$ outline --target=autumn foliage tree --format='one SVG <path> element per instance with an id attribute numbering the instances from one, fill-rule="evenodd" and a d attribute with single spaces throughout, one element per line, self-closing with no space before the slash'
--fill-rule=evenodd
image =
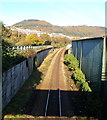
<path id="1" fill-rule="evenodd" d="M 51 42 L 51 37 L 47 34 L 41 34 L 40 37 L 45 43 L 46 44 L 50 44 Z"/>
<path id="2" fill-rule="evenodd" d="M 0 23 L 2 28 L 2 36 L 4 40 L 12 45 L 12 46 L 17 45 L 24 45 L 25 44 L 25 40 L 26 34 L 24 34 L 20 32 L 16 31 L 12 31 L 11 29 L 4 26 L 3 23 Z"/>
<path id="3" fill-rule="evenodd" d="M 66 37 L 59 36 L 57 37 L 53 37 L 51 38 L 52 44 L 53 45 L 57 47 L 61 47 L 66 46 L 66 45 L 71 43 L 71 40 L 70 39 Z"/>
<path id="4" fill-rule="evenodd" d="M 9 28 L 7 28 L 2 25 L 2 35 L 5 41 L 9 43 L 13 46 L 15 45 L 18 46 L 34 45 L 45 45 L 43 44 L 48 45 L 52 44 L 51 45 L 53 46 L 60 47 L 65 45 L 71 42 L 72 41 L 68 40 L 68 38 L 60 36 L 57 36 L 51 37 L 47 34 L 41 34 L 39 37 L 37 34 L 33 34 L 27 35 L 18 31 L 13 31 Z"/>
<path id="5" fill-rule="evenodd" d="M 43 45 L 44 43 L 44 41 L 39 37 L 35 34 L 31 34 L 27 36 L 26 37 L 26 45 Z"/>

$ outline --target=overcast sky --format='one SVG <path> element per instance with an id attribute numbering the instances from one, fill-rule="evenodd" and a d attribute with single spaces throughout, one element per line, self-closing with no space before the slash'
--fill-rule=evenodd
<path id="1" fill-rule="evenodd" d="M 66 26 L 70 25 L 71 26 L 81 25 L 98 26 L 105 26 L 105 0 L 90 0 L 85 2 L 85 0 L 79 0 L 75 1 L 71 0 L 37 0 L 20 0 L 12 1 L 14 0 L 9 1 L 5 0 L 1 0 L 0 3 L 0 20 L 2 20 L 4 24 L 8 25 L 12 25 L 23 20 L 28 19 L 36 19 L 45 20 L 55 25 Z"/>

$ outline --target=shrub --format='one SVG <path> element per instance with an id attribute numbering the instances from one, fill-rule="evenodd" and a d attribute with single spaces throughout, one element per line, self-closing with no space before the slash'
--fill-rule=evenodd
<path id="1" fill-rule="evenodd" d="M 76 86 L 81 89 L 82 88 L 82 84 L 84 84 L 79 81 L 76 81 Z"/>
<path id="2" fill-rule="evenodd" d="M 85 82 L 86 81 L 85 76 L 83 73 L 80 68 L 76 68 L 75 72 L 74 72 L 73 76 L 77 82 L 78 81 Z"/>
<path id="3" fill-rule="evenodd" d="M 91 92 L 92 91 L 87 82 L 86 81 L 85 75 L 83 73 L 79 67 L 79 63 L 77 59 L 75 58 L 73 54 L 66 54 L 65 56 L 64 63 L 68 66 L 69 70 L 74 70 L 73 78 L 76 82 L 77 87 L 79 87 L 82 91 L 86 91 Z"/>
<path id="4" fill-rule="evenodd" d="M 26 58 L 30 58 L 35 56 L 36 54 L 36 53 L 33 49 L 30 49 L 23 51 L 19 53 L 20 55 Z"/>
<path id="5" fill-rule="evenodd" d="M 31 49 L 24 51 L 14 51 L 12 48 L 11 44 L 6 41 L 2 40 L 2 62 L 3 60 L 2 65 L 2 71 L 5 72 L 6 71 L 13 66 L 21 62 L 27 58 L 34 57 L 36 53 L 35 52 L 35 51 Z"/>
<path id="6" fill-rule="evenodd" d="M 82 91 L 86 91 L 91 92 L 92 91 L 87 82 L 83 83 L 82 87 Z"/>
<path id="7" fill-rule="evenodd" d="M 65 56 L 64 63 L 68 66 L 69 70 L 71 70 L 79 67 L 79 63 L 77 59 L 71 54 L 66 54 Z"/>
<path id="8" fill-rule="evenodd" d="M 64 59 L 64 63 L 67 65 L 71 64 L 70 63 L 71 60 L 72 62 L 72 58 L 71 54 L 66 54 Z M 71 57 L 70 58 L 70 56 L 71 56 Z"/>

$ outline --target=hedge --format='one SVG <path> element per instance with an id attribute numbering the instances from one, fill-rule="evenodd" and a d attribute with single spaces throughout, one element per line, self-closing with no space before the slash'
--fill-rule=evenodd
<path id="1" fill-rule="evenodd" d="M 92 91 L 90 87 L 89 86 L 88 82 L 86 82 L 86 78 L 84 74 L 80 68 L 79 67 L 79 61 L 75 58 L 73 54 L 66 54 L 64 60 L 64 62 L 68 67 L 71 72 L 73 70 L 74 71 L 73 74 L 72 78 L 73 78 L 76 83 L 77 87 L 79 87 L 81 91 L 86 91 L 91 92 Z"/>

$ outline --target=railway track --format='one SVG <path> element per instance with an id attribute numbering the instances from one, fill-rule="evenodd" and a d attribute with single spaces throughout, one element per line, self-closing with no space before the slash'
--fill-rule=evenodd
<path id="1" fill-rule="evenodd" d="M 62 63 L 63 65 L 63 56 L 65 49 L 63 48 L 58 51 L 53 58 L 53 59 L 49 67 L 46 75 L 42 84 L 36 89 L 35 94 L 36 92 L 35 97 L 36 95 L 34 107 L 32 110 L 32 115 L 33 115 L 39 118 L 56 118 L 61 119 L 71 115 L 72 112 L 70 108 L 70 104 L 68 96 L 69 92 L 68 91 L 67 93 L 68 89 L 65 82 L 64 81 L 63 68 Z"/>
<path id="2" fill-rule="evenodd" d="M 61 104 L 61 100 L 60 85 L 60 76 L 59 78 L 60 72 L 60 59 L 62 52 L 61 53 L 62 49 L 58 54 L 57 58 L 56 59 L 55 64 L 56 68 L 53 68 L 50 80 L 50 87 L 48 91 L 46 103 L 45 109 L 45 113 L 44 115 L 45 117 L 50 116 L 57 116 L 62 117 L 62 112 L 61 107 L 62 109 Z M 54 86 L 53 84 L 54 84 L 56 85 Z M 52 82 L 56 82 L 54 83 Z"/>

